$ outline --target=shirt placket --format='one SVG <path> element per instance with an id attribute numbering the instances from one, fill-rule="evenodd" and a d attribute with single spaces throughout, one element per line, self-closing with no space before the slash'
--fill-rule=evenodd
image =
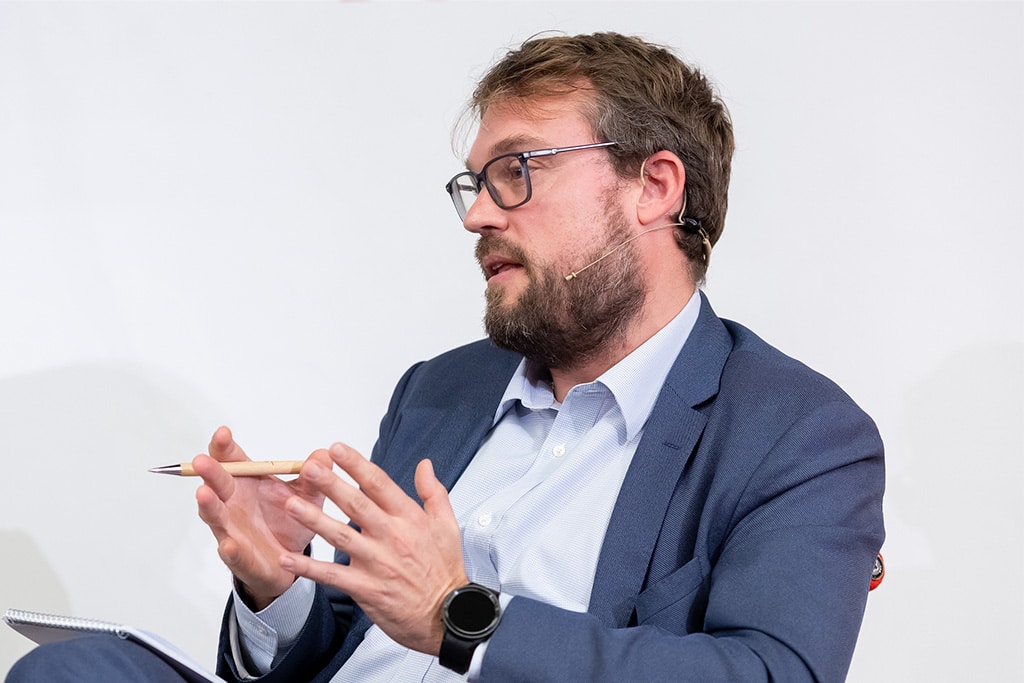
<path id="1" fill-rule="evenodd" d="M 470 580 L 501 588 L 501 568 L 518 555 L 540 527 L 547 522 L 547 514 L 517 514 L 521 521 L 514 529 L 500 524 L 514 507 L 519 513 L 528 512 L 532 492 L 543 485 L 553 474 L 570 460 L 569 455 L 584 433 L 596 423 L 606 392 L 590 385 L 575 388 L 559 411 L 538 450 L 533 465 L 517 482 L 496 492 L 480 504 L 468 515 L 464 531 L 464 546 L 468 554 L 467 568 L 471 573 Z"/>

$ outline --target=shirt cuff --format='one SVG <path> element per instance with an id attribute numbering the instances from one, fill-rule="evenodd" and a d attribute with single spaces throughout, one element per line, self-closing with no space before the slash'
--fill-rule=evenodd
<path id="1" fill-rule="evenodd" d="M 269 672 L 279 652 L 286 652 L 297 638 L 310 612 L 315 592 L 315 582 L 300 577 L 280 596 L 264 609 L 255 613 L 245 604 L 238 592 L 237 585 L 233 590 L 234 617 L 238 625 L 238 632 L 229 632 L 231 643 L 232 656 L 240 673 L 246 670 L 246 662 L 261 675 Z"/>

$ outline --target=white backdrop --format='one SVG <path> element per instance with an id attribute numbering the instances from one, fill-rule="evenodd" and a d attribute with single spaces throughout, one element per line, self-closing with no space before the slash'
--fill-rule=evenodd
<path id="1" fill-rule="evenodd" d="M 461 229 L 442 184 L 462 166 L 449 140 L 452 124 L 476 77 L 505 49 L 542 30 L 617 30 L 671 45 L 711 74 L 732 110 L 738 141 L 729 219 L 706 286 L 718 314 L 744 322 L 777 346 L 836 379 L 876 418 L 887 445 L 887 581 L 873 594 L 849 680 L 1019 680 L 1024 676 L 1023 505 L 1024 343 L 1024 5 L 1017 3 L 520 3 L 0 4 L 0 459 L 0 608 L 17 607 L 123 621 L 160 633 L 212 667 L 228 578 L 194 509 L 194 482 L 146 474 L 146 468 L 192 458 L 224 422 L 256 458 L 298 458 L 337 439 L 369 452 L 392 386 L 408 364 L 481 336 L 482 281 L 472 257 L 473 237 Z M 28 640 L 0 630 L 0 672 L 28 648 Z"/>

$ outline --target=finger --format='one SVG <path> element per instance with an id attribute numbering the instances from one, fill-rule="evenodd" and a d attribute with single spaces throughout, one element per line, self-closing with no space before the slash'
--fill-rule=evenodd
<path id="1" fill-rule="evenodd" d="M 464 585 L 468 580 L 465 575 L 462 553 L 461 532 L 459 524 L 451 505 L 447 490 L 436 477 L 430 460 L 425 459 L 418 464 L 415 474 L 415 483 L 418 494 L 423 501 L 423 508 L 429 522 L 432 538 L 436 548 L 446 560 L 451 562 L 451 566 L 459 569 L 461 583 L 455 585 Z"/>
<path id="2" fill-rule="evenodd" d="M 362 535 L 348 524 L 332 518 L 317 507 L 297 496 L 292 496 L 285 505 L 285 510 L 292 518 L 325 540 L 334 548 L 345 552 L 352 556 L 365 555 L 368 546 Z"/>
<path id="3" fill-rule="evenodd" d="M 242 548 L 228 530 L 228 514 L 226 506 L 210 487 L 204 485 L 197 489 L 196 495 L 200 518 L 207 524 L 218 543 L 217 548 L 218 554 L 224 563 L 233 571 L 242 561 Z"/>
<path id="4" fill-rule="evenodd" d="M 217 460 L 223 462 L 249 460 L 245 453 L 238 444 L 234 441 L 233 436 L 229 428 L 225 426 L 221 426 L 214 432 L 209 445 L 209 454 Z"/>
<path id="5" fill-rule="evenodd" d="M 365 531 L 375 532 L 386 527 L 389 515 L 383 510 L 361 490 L 352 485 L 341 477 L 329 471 L 319 469 L 318 465 L 312 465 L 305 471 L 309 480 L 351 520 Z"/>
<path id="6" fill-rule="evenodd" d="M 233 435 L 228 427 L 222 425 L 214 433 L 208 447 L 209 455 L 201 454 L 193 458 L 192 465 L 197 474 L 203 478 L 205 484 L 211 488 L 222 501 L 228 500 L 234 491 L 234 479 L 220 466 L 220 462 L 248 460 L 244 452 L 233 439 Z"/>
<path id="7" fill-rule="evenodd" d="M 303 467 L 303 473 L 309 485 L 315 487 L 321 498 L 325 497 L 329 499 L 351 520 L 363 529 L 375 529 L 386 523 L 387 515 L 360 490 L 329 469 L 321 468 L 318 461 Z"/>
<path id="8" fill-rule="evenodd" d="M 417 493 L 423 502 L 423 509 L 432 520 L 448 524 L 458 525 L 447 491 L 442 484 L 436 477 L 430 459 L 424 459 L 418 464 L 415 474 L 415 484 Z"/>
<path id="9" fill-rule="evenodd" d="M 418 504 L 407 494 L 379 467 L 365 458 L 355 450 L 341 443 L 334 443 L 330 449 L 330 454 L 334 462 L 351 477 L 359 486 L 364 495 L 384 512 L 391 515 L 408 515 L 419 509 Z"/>
<path id="10" fill-rule="evenodd" d="M 209 527 L 218 542 L 222 542 L 228 535 L 225 522 L 226 514 L 226 509 L 222 500 L 212 488 L 204 484 L 199 487 L 196 492 L 196 498 L 199 516 Z"/>
<path id="11" fill-rule="evenodd" d="M 235 491 L 235 479 L 223 467 L 219 461 L 205 454 L 201 454 L 192 459 L 192 466 L 197 475 L 201 477 L 205 485 L 216 494 L 221 501 L 227 501 Z"/>
<path id="12" fill-rule="evenodd" d="M 334 464 L 329 453 L 326 449 L 317 449 L 308 456 L 301 469 L 298 478 L 294 480 L 293 485 L 295 492 L 308 498 L 314 500 L 324 495 L 320 488 L 321 480 L 316 478 L 321 472 L 313 472 L 311 477 L 312 468 L 319 468 L 323 472 L 329 473 L 332 469 Z"/>
<path id="13" fill-rule="evenodd" d="M 352 567 L 331 562 L 316 560 L 301 553 L 289 553 L 282 555 L 279 559 L 280 567 L 286 571 L 312 580 L 318 584 L 335 587 L 350 595 L 354 596 L 361 591 L 357 588 L 353 590 L 355 580 L 360 576 L 360 572 Z"/>

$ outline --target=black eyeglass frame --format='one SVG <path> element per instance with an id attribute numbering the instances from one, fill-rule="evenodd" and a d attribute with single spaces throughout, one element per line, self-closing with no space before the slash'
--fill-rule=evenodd
<path id="1" fill-rule="evenodd" d="M 527 161 L 532 158 L 552 156 L 562 153 L 615 146 L 617 142 L 612 141 L 580 145 L 510 153 L 500 155 L 490 160 L 484 165 L 478 174 L 468 170 L 457 174 L 448 181 L 445 188 L 450 195 L 460 219 L 464 220 L 469 208 L 463 203 L 461 193 L 457 186 L 461 179 L 468 179 L 471 187 L 478 197 L 482 186 L 486 188 L 491 198 L 498 207 L 505 210 L 517 208 L 527 203 L 532 197 L 532 186 Z M 497 162 L 511 157 L 518 160 L 523 173 L 523 177 L 526 190 L 524 199 L 510 205 L 504 204 L 497 189 L 491 184 L 487 177 L 488 169 Z"/>

